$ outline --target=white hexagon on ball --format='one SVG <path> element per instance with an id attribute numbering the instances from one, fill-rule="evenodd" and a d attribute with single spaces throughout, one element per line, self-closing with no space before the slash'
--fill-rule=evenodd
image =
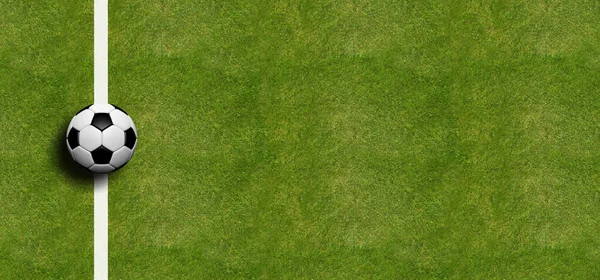
<path id="1" fill-rule="evenodd" d="M 127 147 L 123 147 L 113 153 L 112 157 L 109 163 L 116 168 L 118 168 L 126 164 L 131 158 L 132 154 L 132 150 Z"/>
<path id="2" fill-rule="evenodd" d="M 79 132 L 79 144 L 84 148 L 89 151 L 92 151 L 96 149 L 101 146 L 102 139 L 102 135 L 100 130 L 93 126 L 88 126 Z"/>
<path id="3" fill-rule="evenodd" d="M 97 173 L 107 173 L 111 172 L 115 170 L 115 168 L 109 164 L 95 164 L 90 167 L 89 168 L 90 171 Z"/>
<path id="4" fill-rule="evenodd" d="M 114 125 L 118 126 L 120 128 L 124 131 L 128 129 L 132 126 L 131 118 L 122 111 L 117 109 L 110 112 L 110 116 Z"/>
<path id="5" fill-rule="evenodd" d="M 74 160 L 80 164 L 85 167 L 89 167 L 93 165 L 94 161 L 90 152 L 80 146 L 73 149 L 72 154 Z"/>
<path id="6" fill-rule="evenodd" d="M 72 127 L 78 130 L 79 131 L 83 130 L 84 128 L 90 125 L 94 116 L 94 112 L 88 109 L 85 109 L 74 117 L 71 122 Z"/>
<path id="7" fill-rule="evenodd" d="M 115 109 L 115 107 L 109 104 L 95 104 L 91 106 L 90 107 L 89 109 L 95 113 L 110 113 L 111 111 Z"/>
<path id="8" fill-rule="evenodd" d="M 102 133 L 102 145 L 113 152 L 119 149 L 124 146 L 125 142 L 125 135 L 124 131 L 117 126 L 113 125 L 105 129 Z"/>

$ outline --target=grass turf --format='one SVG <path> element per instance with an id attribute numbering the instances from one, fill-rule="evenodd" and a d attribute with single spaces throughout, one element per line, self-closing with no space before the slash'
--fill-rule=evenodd
<path id="1" fill-rule="evenodd" d="M 66 151 L 64 139 L 68 123 L 73 115 L 85 104 L 93 101 L 93 46 L 92 27 L 93 13 L 91 4 L 72 1 L 39 1 L 29 2 L 0 0 L 0 103 L 4 111 L 0 115 L 0 279 L 88 279 L 92 277 L 93 259 L 92 179 L 75 171 Z"/>
<path id="2" fill-rule="evenodd" d="M 120 278 L 262 278 L 266 279 L 437 278 L 599 278 L 599 152 L 598 148 L 600 100 L 598 89 L 600 78 L 598 4 L 587 1 L 494 1 L 490 3 L 422 1 L 415 3 L 392 1 L 190 1 L 127 1 L 111 4 L 111 100 L 131 110 L 140 130 L 139 152 L 130 167 L 111 180 L 111 274 Z"/>
<path id="3" fill-rule="evenodd" d="M 513 278 L 596 278 L 600 276 L 599 174 L 600 58 L 600 23 L 596 20 L 600 5 L 587 1 L 495 1 L 485 4 L 465 1 L 408 3 L 395 1 L 250 1 L 112 1 L 110 7 L 110 100 L 132 114 L 140 133 L 138 151 L 128 167 L 110 176 L 110 274 L 114 279 L 168 279 L 261 278 L 266 279 Z M 12 213 L 13 226 L 0 220 L 2 260 L 21 275 L 76 277 L 91 270 L 91 220 L 90 193 L 71 186 L 85 185 L 82 179 L 56 172 L 50 146 L 39 143 L 39 139 L 51 140 L 63 120 L 27 134 L 14 126 L 15 118 L 33 126 L 49 112 L 69 115 L 89 101 L 91 81 L 90 24 L 62 31 L 59 17 L 49 16 L 37 25 L 58 32 L 73 32 L 72 41 L 58 40 L 68 54 L 41 55 L 46 46 L 27 41 L 42 38 L 27 20 L 15 14 L 5 22 L 32 27 L 29 36 L 11 34 L 40 59 L 68 69 L 45 80 L 28 80 L 35 72 L 2 68 L 2 101 L 11 113 L 2 116 L 1 152 L 9 171 L 2 177 L 0 195 L 11 203 L 0 207 L 1 214 Z M 74 236 L 34 234 L 19 236 L 19 231 L 52 231 L 57 223 L 76 228 Z M 19 60 L 28 49 L 0 46 L 2 65 Z M 44 180 L 60 181 L 54 189 L 25 194 L 18 187 L 38 184 Z M 50 216 L 26 205 L 32 200 L 58 204 Z M 56 89 L 74 83 L 76 89 L 65 104 L 64 90 Z M 35 150 L 22 144 L 29 143 L 47 158 L 22 156 Z M 91 20 L 88 6 L 80 8 L 82 20 Z M 15 241 L 38 243 L 38 247 L 21 247 Z M 30 83 L 20 87 L 12 81 L 21 79 Z"/>

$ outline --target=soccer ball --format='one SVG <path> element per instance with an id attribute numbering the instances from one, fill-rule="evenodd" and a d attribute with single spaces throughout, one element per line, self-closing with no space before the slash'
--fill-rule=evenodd
<path id="1" fill-rule="evenodd" d="M 96 173 L 109 173 L 121 168 L 130 160 L 133 155 L 137 145 L 137 130 L 132 120 L 125 111 L 113 105 L 107 104 L 94 104 L 83 109 L 74 116 L 68 127 L 66 137 L 66 142 L 68 150 L 75 162 L 90 171 Z"/>

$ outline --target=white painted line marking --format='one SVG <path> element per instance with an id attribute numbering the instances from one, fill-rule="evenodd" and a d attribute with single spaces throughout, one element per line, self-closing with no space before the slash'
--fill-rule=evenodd
<path id="1" fill-rule="evenodd" d="M 108 174 L 96 174 L 94 178 L 94 280 L 103 280 L 108 279 Z"/>
<path id="2" fill-rule="evenodd" d="M 101 174 L 94 177 L 94 280 L 108 280 L 108 174 Z M 108 104 L 108 0 L 94 0 L 94 104 Z"/>
<path id="3" fill-rule="evenodd" d="M 108 0 L 95 0 L 94 3 L 94 103 L 99 104 L 108 104 Z"/>

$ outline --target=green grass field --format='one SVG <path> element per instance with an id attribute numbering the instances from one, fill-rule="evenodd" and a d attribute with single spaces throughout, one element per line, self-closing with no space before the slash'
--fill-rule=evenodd
<path id="1" fill-rule="evenodd" d="M 138 151 L 129 166 L 110 176 L 110 278 L 114 279 L 600 279 L 600 3 L 592 1 L 424 1 L 110 1 L 110 101 L 130 112 L 139 131 Z M 92 178 L 74 170 L 62 147 L 69 118 L 93 100 L 93 1 L 37 1 L 25 4 L 18 1 L 0 0 L 0 123 L 0 279 L 92 279 L 93 267 Z"/>

